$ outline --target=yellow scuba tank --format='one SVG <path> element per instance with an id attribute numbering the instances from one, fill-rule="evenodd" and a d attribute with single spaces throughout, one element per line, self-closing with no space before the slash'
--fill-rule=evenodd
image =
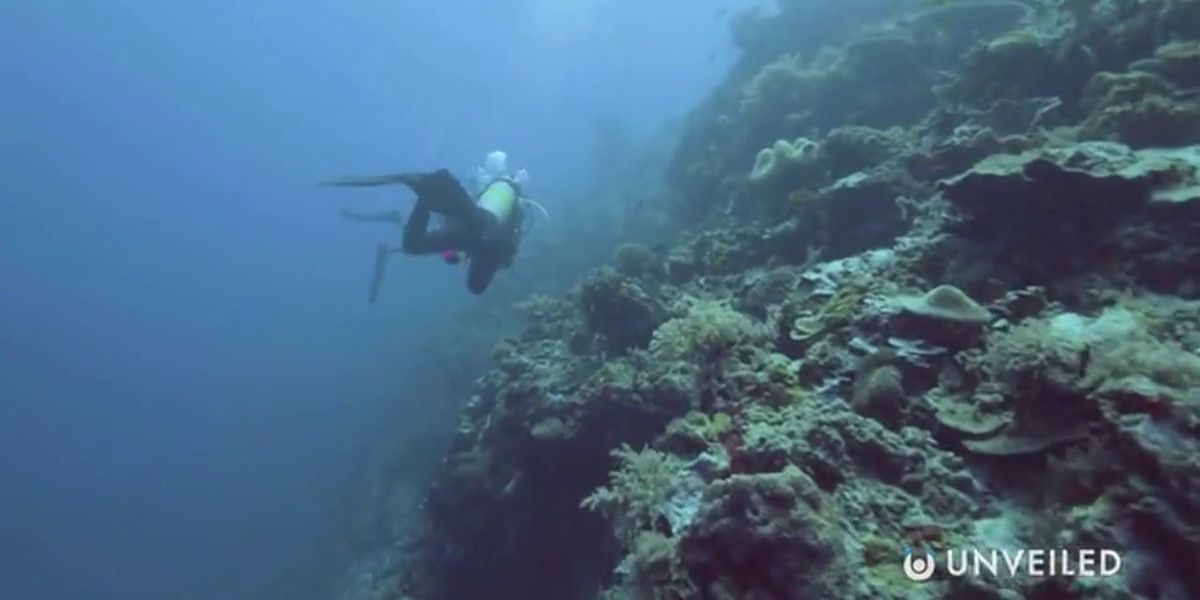
<path id="1" fill-rule="evenodd" d="M 500 223 L 508 223 L 513 216 L 519 203 L 519 191 L 518 186 L 514 181 L 504 178 L 500 178 L 490 183 L 479 196 L 478 205 L 494 214 Z"/>

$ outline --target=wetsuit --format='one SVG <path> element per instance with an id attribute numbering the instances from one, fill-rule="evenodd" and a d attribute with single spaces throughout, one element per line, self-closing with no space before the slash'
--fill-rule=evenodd
<path id="1" fill-rule="evenodd" d="M 385 243 L 378 246 L 370 299 L 373 303 L 378 294 L 387 260 L 391 253 L 426 254 L 442 253 L 452 258 L 464 253 L 469 261 L 467 287 L 472 293 L 481 294 L 489 285 L 498 270 L 511 266 L 520 242 L 522 217 L 519 183 L 509 178 L 500 177 L 488 184 L 476 198 L 472 198 L 453 175 L 443 169 L 433 172 L 344 178 L 324 183 L 335 186 L 365 187 L 401 184 L 410 188 L 417 196 L 417 203 L 405 222 L 397 212 L 370 214 L 343 211 L 343 216 L 352 220 L 399 223 L 403 220 L 403 241 L 400 248 L 390 248 Z M 430 229 L 431 216 L 435 213 L 444 216 L 444 224 Z"/>
<path id="2" fill-rule="evenodd" d="M 418 200 L 404 227 L 402 250 L 410 254 L 426 254 L 452 252 L 464 252 L 469 260 L 467 287 L 473 293 L 483 293 L 498 270 L 511 266 L 520 242 L 521 225 L 520 188 L 515 181 L 505 178 L 495 180 L 486 187 L 477 199 L 472 198 L 453 175 L 444 169 L 430 173 L 406 174 L 399 180 L 415 192 Z M 443 225 L 434 229 L 429 228 L 431 213 L 442 214 L 446 219 Z M 492 195 L 500 198 L 503 205 L 494 207 L 487 201 Z M 492 189 L 502 185 L 507 189 Z"/>

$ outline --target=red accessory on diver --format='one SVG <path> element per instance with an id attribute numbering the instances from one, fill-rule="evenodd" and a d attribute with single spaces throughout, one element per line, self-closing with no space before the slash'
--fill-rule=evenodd
<path id="1" fill-rule="evenodd" d="M 447 250 L 442 253 L 442 258 L 447 264 L 456 265 L 460 263 L 461 259 L 461 255 L 457 251 L 451 250 Z"/>

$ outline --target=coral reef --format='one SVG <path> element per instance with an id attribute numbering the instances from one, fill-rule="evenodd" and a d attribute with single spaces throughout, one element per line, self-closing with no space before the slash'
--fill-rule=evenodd
<path id="1" fill-rule="evenodd" d="M 746 55 L 689 121 L 668 169 L 674 236 L 657 246 L 624 245 L 563 297 L 536 296 L 523 303 L 529 326 L 498 344 L 432 486 L 404 577 L 390 576 L 398 596 L 431 600 L 480 597 L 578 599 L 886 598 L 1200 598 L 1200 354 L 1200 119 L 1196 1 L 1175 0 L 1033 3 L 999 0 L 923 3 L 832 3 L 783 0 L 777 13 L 751 12 L 734 20 L 735 38 Z M 907 578 L 901 568 L 905 548 L 1117 548 L 1126 567 L 1111 578 Z"/>
<path id="2" fill-rule="evenodd" d="M 840 550 L 837 531 L 830 516 L 821 514 L 823 502 L 819 491 L 811 479 L 794 466 L 781 472 L 768 474 L 736 475 L 716 482 L 705 490 L 702 509 L 679 543 L 680 561 L 696 585 L 698 598 L 770 597 L 795 599 L 828 596 L 840 587 L 837 572 Z"/>

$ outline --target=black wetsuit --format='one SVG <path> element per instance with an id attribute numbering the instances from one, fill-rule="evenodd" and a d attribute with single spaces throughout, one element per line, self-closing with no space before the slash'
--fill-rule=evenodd
<path id="1" fill-rule="evenodd" d="M 343 211 L 343 216 L 355 221 L 403 223 L 403 242 L 400 248 L 392 248 L 385 244 L 379 244 L 370 295 L 371 303 L 377 298 L 388 256 L 396 251 L 410 254 L 465 253 L 469 262 L 467 286 L 472 293 L 481 294 L 488 286 L 498 270 L 511 266 L 520 242 L 523 217 L 519 200 L 503 223 L 493 212 L 482 207 L 466 191 L 452 174 L 443 169 L 434 172 L 376 176 L 347 177 L 325 182 L 324 185 L 358 187 L 367 187 L 402 184 L 412 189 L 417 196 L 417 203 L 406 221 L 395 211 L 374 214 Z M 519 183 L 503 177 L 488 186 L 505 185 L 511 187 L 515 198 L 521 197 Z M 431 230 L 430 222 L 433 212 L 445 216 L 445 224 Z"/>
<path id="2" fill-rule="evenodd" d="M 402 250 L 410 254 L 426 254 L 450 252 L 464 252 L 469 260 L 467 287 L 472 293 L 481 294 L 488 286 L 498 270 L 510 266 L 519 246 L 522 220 L 519 203 L 506 221 L 501 222 L 494 213 L 479 206 L 453 175 L 444 169 L 429 173 L 405 174 L 398 180 L 412 189 L 417 196 L 417 201 L 404 227 Z M 446 219 L 444 225 L 431 230 L 429 226 L 432 213 L 442 214 Z M 520 193 L 519 185 L 510 179 L 500 179 L 490 185 L 510 185 L 518 198 Z"/>

